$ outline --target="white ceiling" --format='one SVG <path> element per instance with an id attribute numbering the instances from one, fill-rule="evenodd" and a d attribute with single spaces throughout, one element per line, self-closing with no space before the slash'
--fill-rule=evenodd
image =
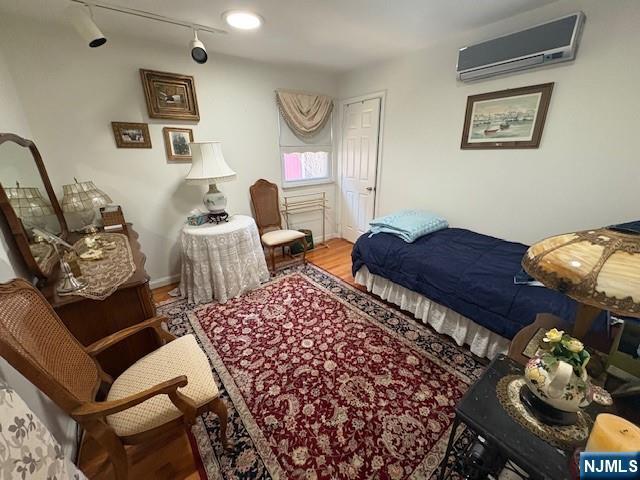
<path id="1" fill-rule="evenodd" d="M 555 0 L 178 0 L 105 0 L 113 3 L 229 30 L 228 35 L 200 34 L 201 39 L 211 51 L 269 62 L 302 64 L 338 70 L 344 70 L 424 47 L 454 34 L 488 24 L 549 3 Z M 165 44 L 187 45 L 191 32 L 182 28 L 102 10 L 96 8 L 95 19 L 107 38 L 119 35 L 143 37 Z M 63 11 L 69 0 L 0 0 L 0 12 L 26 16 L 46 21 L 65 22 Z M 263 16 L 266 22 L 260 30 L 252 32 L 235 31 L 222 23 L 221 14 L 229 9 L 249 9 Z"/>

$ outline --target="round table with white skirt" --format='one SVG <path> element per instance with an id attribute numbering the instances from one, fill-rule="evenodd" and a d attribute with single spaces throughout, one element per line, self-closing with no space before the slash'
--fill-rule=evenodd
<path id="1" fill-rule="evenodd" d="M 239 296 L 258 287 L 261 283 L 266 282 L 270 277 L 257 227 L 253 218 L 243 215 L 234 215 L 226 222 L 218 224 L 210 223 L 198 226 L 184 225 L 180 237 L 182 252 L 182 260 L 180 290 L 181 295 L 193 303 L 207 303 L 215 300 L 224 304 L 228 299 Z"/>

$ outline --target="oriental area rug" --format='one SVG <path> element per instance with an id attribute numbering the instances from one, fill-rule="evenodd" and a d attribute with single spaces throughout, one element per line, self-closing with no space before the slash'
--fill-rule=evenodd
<path id="1" fill-rule="evenodd" d="M 229 411 L 229 449 L 223 450 L 218 438 L 219 423 L 216 415 L 206 414 L 199 419 L 192 431 L 209 480 L 264 479 L 298 480 L 361 479 L 417 480 L 434 478 L 441 466 L 454 414 L 454 406 L 468 388 L 482 373 L 484 365 L 467 350 L 365 292 L 360 291 L 314 266 L 308 265 L 285 270 L 258 289 L 223 304 L 192 305 L 180 299 L 161 304 L 158 312 L 169 317 L 169 330 L 176 335 L 194 334 L 208 357 L 222 398 Z M 461 433 L 459 444 L 467 434 Z"/>

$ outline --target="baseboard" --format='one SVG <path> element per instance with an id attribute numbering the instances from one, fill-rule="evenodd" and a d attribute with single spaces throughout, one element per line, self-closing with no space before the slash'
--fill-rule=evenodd
<path id="1" fill-rule="evenodd" d="M 149 282 L 150 289 L 154 289 L 162 287 L 176 283 L 178 283 L 180 279 L 180 274 L 176 274 L 167 276 L 153 279 Z M 339 234 L 333 233 L 325 235 L 325 239 L 326 241 L 336 238 L 340 238 Z M 318 245 L 322 240 L 321 236 L 314 237 L 313 239 L 314 245 Z"/>
<path id="2" fill-rule="evenodd" d="M 331 233 L 326 235 L 325 238 L 326 241 L 336 238 L 339 238 L 339 235 L 335 233 Z M 319 234 L 319 236 L 314 236 L 313 239 L 314 245 L 318 245 L 322 240 L 322 238 Z"/>
<path id="3" fill-rule="evenodd" d="M 166 276 L 151 280 L 149 283 L 150 288 L 153 289 L 165 286 L 179 282 L 180 278 L 180 274 L 173 274 L 175 275 Z"/>

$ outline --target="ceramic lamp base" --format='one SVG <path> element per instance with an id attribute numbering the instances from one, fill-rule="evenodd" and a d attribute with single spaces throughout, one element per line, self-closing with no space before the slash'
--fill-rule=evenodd
<path id="1" fill-rule="evenodd" d="M 222 214 L 226 211 L 227 203 L 227 199 L 225 195 L 217 189 L 216 183 L 211 183 L 209 186 L 209 190 L 204 194 L 203 201 L 205 206 L 210 213 L 215 214 Z"/>
<path id="2" fill-rule="evenodd" d="M 542 422 L 549 425 L 559 425 L 566 426 L 575 424 L 577 421 L 577 413 L 573 412 L 566 412 L 555 408 L 547 404 L 540 399 L 531 391 L 527 385 L 523 385 L 520 391 L 520 399 L 530 413 L 536 418 Z"/>

